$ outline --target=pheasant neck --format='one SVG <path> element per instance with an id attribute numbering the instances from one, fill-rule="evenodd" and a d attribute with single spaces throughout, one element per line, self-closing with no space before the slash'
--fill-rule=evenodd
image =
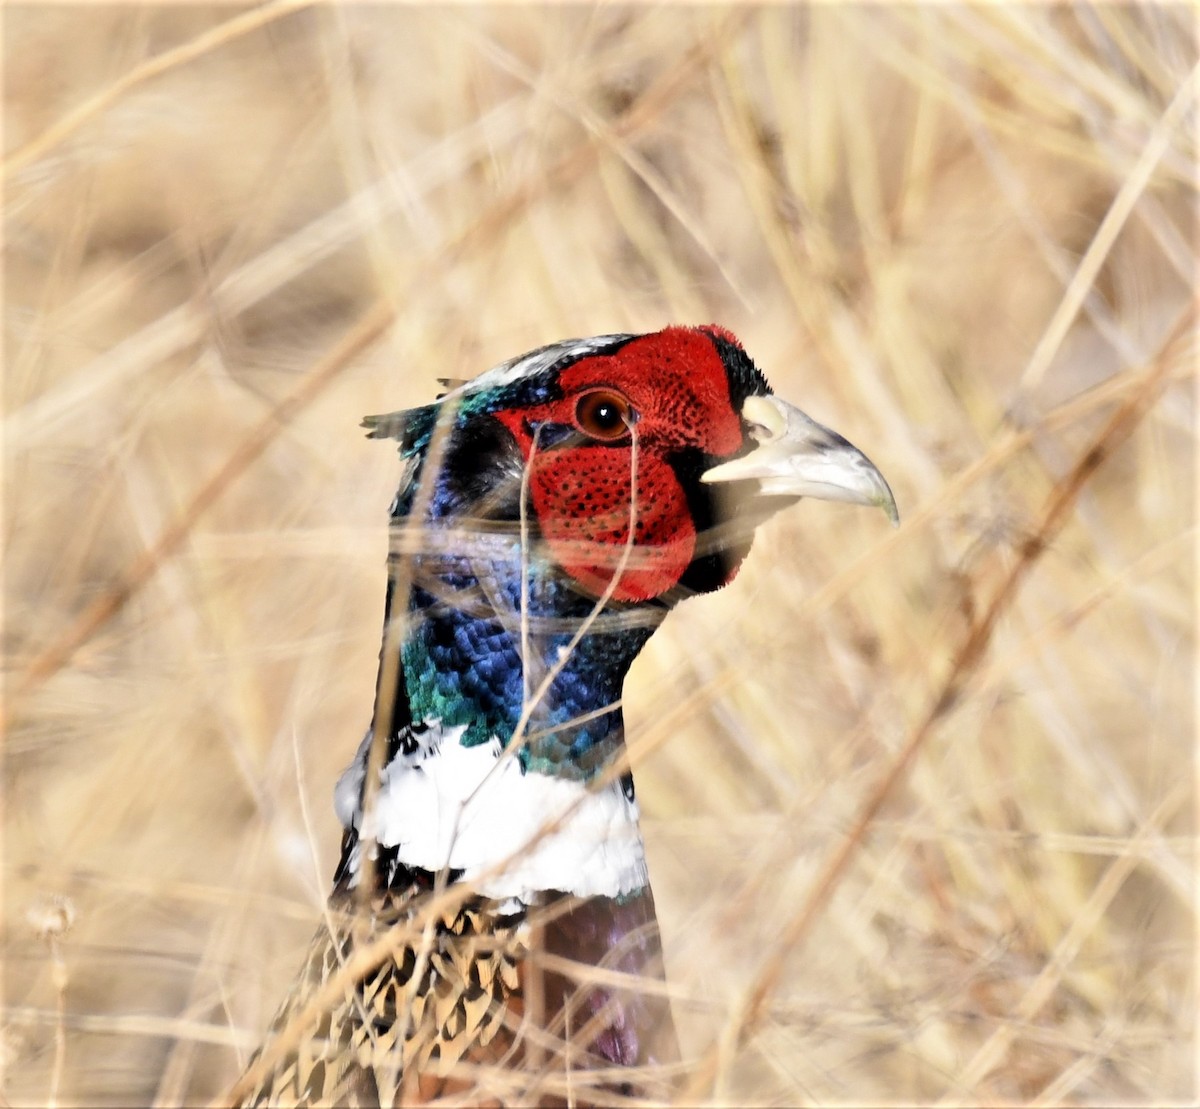
<path id="1" fill-rule="evenodd" d="M 627 672 L 666 610 L 649 606 L 601 608 L 596 600 L 579 592 L 556 568 L 521 561 L 519 542 L 491 535 L 491 557 L 457 556 L 419 559 L 409 594 L 401 652 L 402 690 L 397 690 L 398 709 L 407 711 L 407 722 L 437 722 L 444 728 L 464 728 L 459 743 L 468 748 L 495 742 L 515 750 L 523 771 L 578 781 L 591 780 L 610 764 L 623 742 L 622 687 Z M 390 618 L 395 590 L 387 598 Z"/>
<path id="2" fill-rule="evenodd" d="M 532 902 L 548 891 L 619 899 L 637 895 L 648 883 L 631 774 L 611 772 L 623 746 L 620 688 L 630 664 L 658 622 L 659 612 L 639 607 L 602 610 L 550 568 L 522 561 L 514 538 L 488 536 L 488 549 L 461 553 L 466 541 L 459 535 L 454 555 L 413 558 L 409 581 L 394 573 L 388 596 L 388 620 L 402 593 L 408 598 L 400 641 L 400 677 L 391 702 L 381 774 L 364 818 L 364 782 L 374 727 L 338 787 L 337 810 L 355 839 L 372 840 L 397 866 L 435 871 L 448 867 L 486 896 Z"/>

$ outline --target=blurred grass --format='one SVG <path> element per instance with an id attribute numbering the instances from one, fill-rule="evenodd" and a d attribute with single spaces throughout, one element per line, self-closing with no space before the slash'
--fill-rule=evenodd
<path id="1" fill-rule="evenodd" d="M 5 751 L 4 1096 L 13 1104 L 199 1102 L 227 1088 L 290 981 L 318 915 L 338 845 L 330 791 L 369 717 L 382 604 L 385 511 L 398 475 L 394 457 L 355 429 L 359 416 L 429 400 L 440 376 L 469 376 L 524 349 L 571 335 L 717 320 L 737 332 L 780 392 L 866 449 L 896 489 L 904 527 L 840 506 L 807 503 L 770 523 L 734 587 L 675 612 L 633 671 L 626 697 L 649 848 L 686 1053 L 716 1060 L 714 1096 L 729 1103 L 1156 1103 L 1195 1100 L 1194 333 L 1163 350 L 1195 291 L 1197 33 L 1184 6 L 606 7 L 43 7 L 5 6 Z M 771 987 L 757 1026 L 731 1041 L 729 1023 L 905 741 L 937 701 L 951 662 L 1082 453 L 1155 364 L 1168 371 L 1166 391 L 1091 481 L 1001 617 L 974 677 L 929 734 Z M 31 667 L 108 599 L 111 617 L 31 680 Z"/>

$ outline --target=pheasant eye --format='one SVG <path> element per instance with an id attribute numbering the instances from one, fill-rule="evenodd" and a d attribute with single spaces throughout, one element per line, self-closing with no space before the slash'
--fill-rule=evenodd
<path id="1" fill-rule="evenodd" d="M 606 441 L 614 441 L 625 436 L 637 418 L 637 414 L 627 399 L 620 393 L 610 390 L 596 390 L 582 395 L 576 406 L 576 421 L 579 429 L 593 438 Z"/>

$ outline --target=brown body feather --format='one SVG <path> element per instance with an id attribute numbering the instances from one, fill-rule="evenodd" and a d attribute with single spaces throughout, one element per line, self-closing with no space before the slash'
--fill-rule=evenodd
<path id="1" fill-rule="evenodd" d="M 649 892 L 621 901 L 551 895 L 530 910 L 457 891 L 437 892 L 422 871 L 407 884 L 360 905 L 352 890 L 335 892 L 326 922 L 314 938 L 298 980 L 235 1093 L 243 1106 L 391 1105 L 422 1103 L 444 1096 L 484 1104 L 604 1104 L 631 1094 L 667 1094 L 658 1065 L 678 1058 L 675 1036 L 664 991 L 657 924 Z M 376 951 L 364 970 L 356 959 Z M 644 977 L 652 984 L 648 993 L 637 985 Z M 594 980 L 597 966 L 610 973 Z"/>

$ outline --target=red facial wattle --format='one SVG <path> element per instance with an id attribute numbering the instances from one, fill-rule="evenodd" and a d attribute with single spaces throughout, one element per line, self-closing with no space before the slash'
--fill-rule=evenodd
<path id="1" fill-rule="evenodd" d="M 630 342 L 613 354 L 587 357 L 562 370 L 558 383 L 563 396 L 549 403 L 495 413 L 519 442 L 527 462 L 532 461 L 529 486 L 531 506 L 552 555 L 562 568 L 590 593 L 602 593 L 626 559 L 612 596 L 621 601 L 640 601 L 660 595 L 677 584 L 694 558 L 697 535 L 686 493 L 668 457 L 690 447 L 710 456 L 731 456 L 744 442 L 741 421 L 731 402 L 727 372 L 709 334 L 697 330 L 674 328 Z M 632 408 L 632 426 L 600 437 L 580 422 L 598 391 Z M 535 447 L 535 429 L 544 422 L 574 427 L 581 433 L 568 444 Z M 635 436 L 637 443 L 635 542 L 629 542 Z"/>
<path id="2" fill-rule="evenodd" d="M 637 504 L 634 544 L 625 557 L 630 521 L 630 452 L 591 446 L 548 453 L 534 462 L 529 494 L 543 535 L 554 558 L 565 571 L 591 593 L 602 593 L 625 559 L 613 596 L 621 601 L 637 601 L 657 596 L 676 584 L 692 560 L 696 538 L 685 495 L 671 467 L 660 459 L 646 456 L 638 459 Z"/>

